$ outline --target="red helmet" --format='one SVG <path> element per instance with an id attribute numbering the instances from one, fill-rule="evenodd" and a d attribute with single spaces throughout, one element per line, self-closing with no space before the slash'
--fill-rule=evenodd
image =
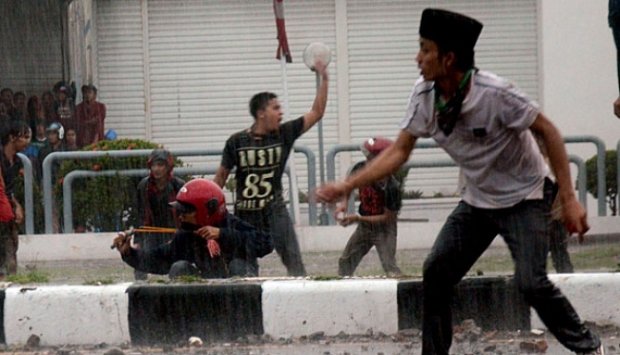
<path id="1" fill-rule="evenodd" d="M 384 150 L 393 144 L 392 140 L 382 137 L 374 137 L 366 140 L 363 144 L 361 148 L 362 151 L 366 157 L 369 157 L 370 155 L 375 156 L 379 154 Z"/>
<path id="2" fill-rule="evenodd" d="M 176 203 L 171 203 L 176 207 L 183 211 L 183 205 L 190 205 L 196 210 L 196 220 L 198 225 L 203 226 L 213 226 L 219 224 L 225 217 L 227 211 L 224 194 L 221 188 L 215 183 L 206 179 L 198 178 L 187 182 L 178 192 L 176 198 Z"/>

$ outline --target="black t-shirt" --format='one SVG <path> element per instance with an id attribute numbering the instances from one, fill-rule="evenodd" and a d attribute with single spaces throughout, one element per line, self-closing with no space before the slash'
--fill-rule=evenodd
<path id="1" fill-rule="evenodd" d="M 250 128 L 234 134 L 227 140 L 222 157 L 221 165 L 231 171 L 235 167 L 236 192 L 235 211 L 239 212 L 254 211 L 260 211 L 274 202 L 282 201 L 282 175 L 291 150 L 295 141 L 303 132 L 304 121 L 303 116 L 281 124 L 278 131 L 264 136 L 253 135 Z"/>

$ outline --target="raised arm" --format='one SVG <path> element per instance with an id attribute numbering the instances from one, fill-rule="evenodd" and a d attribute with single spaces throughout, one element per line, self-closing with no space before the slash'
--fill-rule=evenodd
<path id="1" fill-rule="evenodd" d="M 329 77 L 327 67 L 323 62 L 317 62 L 315 69 L 320 79 L 320 83 L 318 88 L 316 94 L 311 110 L 304 115 L 304 121 L 303 132 L 305 132 L 318 122 L 323 116 L 325 111 L 328 95 Z"/>
<path id="2" fill-rule="evenodd" d="M 556 178 L 559 187 L 558 196 L 562 205 L 562 209 L 563 219 L 569 233 L 575 233 L 579 234 L 579 240 L 583 242 L 583 235 L 588 231 L 587 214 L 585 210 L 577 200 L 571 181 L 569 166 L 568 156 L 566 152 L 562 137 L 558 129 L 542 114 L 538 114 L 534 122 L 530 127 L 534 134 L 541 138 L 546 148 L 550 164 Z"/>

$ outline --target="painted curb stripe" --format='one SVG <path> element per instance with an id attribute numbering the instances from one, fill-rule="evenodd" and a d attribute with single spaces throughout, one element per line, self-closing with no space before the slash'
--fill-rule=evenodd
<path id="1" fill-rule="evenodd" d="M 203 341 L 220 340 L 232 340 L 251 334 L 262 335 L 263 329 L 261 298 L 262 289 L 260 284 L 228 284 L 222 285 L 148 285 L 132 286 L 127 290 L 129 298 L 129 327 L 132 343 L 139 345 L 154 344 L 171 344 L 186 343 L 189 337 L 198 335 Z"/>
<path id="2" fill-rule="evenodd" d="M 127 317 L 127 295 L 125 294 L 128 284 L 100 286 L 34 286 L 12 287 L 6 289 L 6 296 L 4 304 L 4 316 L 5 338 L 7 344 L 25 344 L 28 338 L 33 334 L 40 337 L 41 345 L 46 346 L 67 344 L 78 345 L 85 345 L 96 344 L 104 342 L 110 344 L 120 344 L 130 341 Z"/>
<path id="3" fill-rule="evenodd" d="M 528 304 L 509 278 L 495 277 L 478 277 L 462 280 L 456 288 L 452 306 L 453 314 L 453 323 L 458 324 L 466 319 L 473 319 L 477 325 L 486 330 L 530 330 L 530 313 Z M 416 281 L 399 281 L 397 295 L 398 301 L 399 330 L 411 328 L 421 329 L 422 311 L 422 280 Z"/>
<path id="4" fill-rule="evenodd" d="M 267 281 L 263 283 L 263 316 L 265 333 L 275 338 L 308 335 L 317 332 L 322 332 L 326 335 L 337 335 L 340 331 L 349 334 L 364 334 L 369 331 L 393 334 L 398 330 L 396 297 L 397 281 L 393 280 L 372 279 L 368 280 L 360 279 L 346 280 L 326 281 L 297 280 L 289 281 Z"/>

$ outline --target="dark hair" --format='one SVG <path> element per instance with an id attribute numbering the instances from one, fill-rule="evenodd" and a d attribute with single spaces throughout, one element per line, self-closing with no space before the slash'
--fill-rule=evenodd
<path id="1" fill-rule="evenodd" d="M 11 136 L 16 137 L 21 137 L 30 131 L 30 127 L 25 121 L 21 120 L 10 120 L 2 122 L 2 126 L 0 130 L 1 134 L 0 135 L 0 143 L 4 146 L 9 143 Z"/>
<path id="2" fill-rule="evenodd" d="M 28 99 L 27 103 L 27 107 L 28 117 L 35 120 L 38 119 L 37 114 L 38 114 L 37 110 L 39 109 L 41 105 L 41 101 L 38 96 L 34 95 Z"/>
<path id="3" fill-rule="evenodd" d="M 440 55 L 444 55 L 448 52 L 453 52 L 455 56 L 455 68 L 462 71 L 466 71 L 475 67 L 474 50 L 455 50 L 451 49 L 447 50 L 442 48 L 438 44 L 438 50 Z"/>
<path id="4" fill-rule="evenodd" d="M 270 100 L 277 98 L 276 94 L 269 92 L 261 92 L 254 95 L 251 99 L 249 103 L 249 110 L 252 116 L 256 119 L 257 112 L 266 108 Z"/>
<path id="5" fill-rule="evenodd" d="M 2 88 L 0 91 L 0 95 L 3 94 L 3 93 L 8 91 L 9 92 L 13 95 L 13 90 L 7 87 L 6 88 Z"/>
<path id="6" fill-rule="evenodd" d="M 87 90 L 92 90 L 93 92 L 93 93 L 97 94 L 97 89 L 95 85 L 89 84 L 84 84 L 81 88 L 81 92 L 83 93 Z"/>

